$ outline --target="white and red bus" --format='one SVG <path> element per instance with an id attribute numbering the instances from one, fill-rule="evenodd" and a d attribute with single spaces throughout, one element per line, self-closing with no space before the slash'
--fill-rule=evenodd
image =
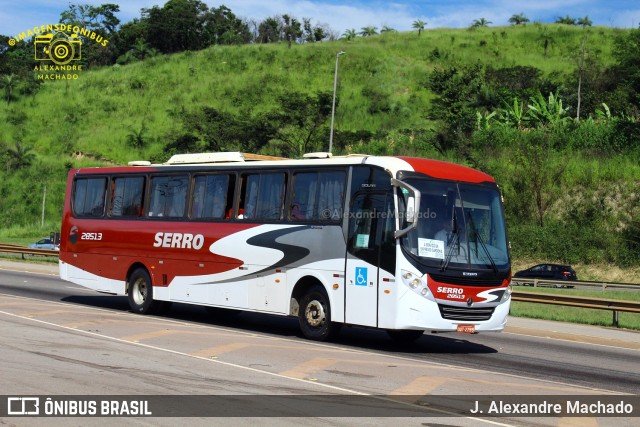
<path id="1" fill-rule="evenodd" d="M 485 173 L 459 165 L 420 158 L 363 156 L 333 157 L 319 153 L 301 160 L 247 160 L 258 156 L 239 153 L 206 153 L 173 156 L 166 164 L 152 165 L 148 162 L 130 162 L 130 166 L 74 169 L 69 172 L 62 224 L 59 268 L 61 278 L 104 293 L 127 295 L 133 312 L 150 313 L 167 308 L 172 301 L 210 307 L 214 310 L 231 309 L 298 317 L 302 333 L 310 339 L 326 340 L 344 324 L 386 329 L 394 339 L 415 340 L 425 331 L 471 333 L 503 330 L 509 312 L 511 268 L 502 201 L 496 182 Z"/>

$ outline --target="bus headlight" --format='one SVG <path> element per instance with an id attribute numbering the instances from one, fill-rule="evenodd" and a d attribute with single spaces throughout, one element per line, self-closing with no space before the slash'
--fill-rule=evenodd
<path id="1" fill-rule="evenodd" d="M 501 299 L 500 303 L 507 301 L 510 297 L 512 293 L 512 286 L 510 283 L 504 292 Z"/>
<path id="2" fill-rule="evenodd" d="M 435 300 L 432 295 L 427 286 L 426 282 L 421 278 L 408 271 L 402 270 L 401 273 L 402 280 L 405 285 L 418 294 L 433 301 Z"/>

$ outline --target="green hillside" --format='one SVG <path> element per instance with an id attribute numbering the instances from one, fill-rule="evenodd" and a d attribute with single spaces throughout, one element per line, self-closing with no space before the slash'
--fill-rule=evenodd
<path id="1" fill-rule="evenodd" d="M 406 33 L 386 33 L 378 36 L 305 44 L 260 44 L 236 46 L 213 46 L 204 50 L 152 57 L 129 65 L 118 65 L 82 71 L 77 80 L 45 82 L 34 95 L 19 95 L 0 105 L 0 147 L 5 165 L 0 172 L 0 241 L 28 239 L 59 225 L 67 170 L 75 167 L 122 163 L 137 159 L 164 160 L 173 152 L 228 149 L 294 156 L 302 152 L 328 149 L 329 109 L 337 52 L 344 51 L 339 60 L 334 153 L 406 154 L 445 159 L 483 169 L 496 177 L 504 190 L 514 256 L 629 265 L 640 265 L 640 165 L 637 119 L 615 107 L 627 105 L 629 100 L 601 83 L 603 73 L 615 64 L 614 39 L 628 35 L 628 30 L 537 24 L 533 25 L 469 29 L 443 29 Z M 545 102 L 550 91 L 556 92 L 575 117 L 578 72 L 586 33 L 582 102 L 584 125 L 573 125 L 564 120 L 565 132 L 550 125 L 542 131 L 531 131 L 531 124 L 510 129 L 496 121 L 516 96 L 526 107 L 534 93 L 533 87 L 523 87 L 517 72 L 537 72 L 533 79 Z M 544 169 L 541 178 L 544 222 L 536 215 L 539 208 L 531 191 L 531 171 Z M 12 150 L 35 156 L 22 167 L 16 167 Z M 45 182 L 47 189 L 45 229 L 40 229 L 42 199 Z M 508 90 L 497 84 L 512 75 L 498 70 L 511 70 L 516 76 Z M 601 103 L 612 109 L 608 117 Z M 434 86 L 446 87 L 440 94 Z"/>

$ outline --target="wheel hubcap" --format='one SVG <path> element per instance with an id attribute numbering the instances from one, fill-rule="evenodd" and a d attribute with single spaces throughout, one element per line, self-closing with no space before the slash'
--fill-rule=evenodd
<path id="1" fill-rule="evenodd" d="M 317 300 L 312 300 L 307 306 L 305 310 L 305 317 L 308 324 L 313 327 L 319 327 L 324 323 L 325 319 L 325 313 L 323 305 Z"/>
<path id="2" fill-rule="evenodd" d="M 146 284 L 144 280 L 140 279 L 139 279 L 134 282 L 134 283 L 132 291 L 133 293 L 133 297 L 135 302 L 140 305 L 143 304 L 146 298 Z"/>

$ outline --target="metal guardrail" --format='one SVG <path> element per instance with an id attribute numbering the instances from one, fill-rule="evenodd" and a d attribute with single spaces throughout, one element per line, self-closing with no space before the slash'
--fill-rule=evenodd
<path id="1" fill-rule="evenodd" d="M 0 244 L 0 252 L 7 253 L 13 253 L 22 254 L 24 259 L 24 255 L 32 255 L 53 256 L 58 257 L 59 251 L 56 250 L 38 249 L 29 248 L 24 246 L 9 244 Z"/>
<path id="2" fill-rule="evenodd" d="M 540 287 L 563 288 L 600 288 L 600 290 L 605 291 L 608 289 L 619 289 L 635 291 L 640 291 L 640 284 L 607 282 L 581 281 L 553 280 L 524 278 L 512 278 L 512 285 L 518 285 Z"/>
<path id="3" fill-rule="evenodd" d="M 619 327 L 619 312 L 623 312 L 640 313 L 640 302 L 599 298 L 585 297 L 567 295 L 547 294 L 519 291 L 515 289 L 512 294 L 512 300 L 526 302 L 548 304 L 586 308 L 610 310 L 613 312 L 613 327 Z"/>

